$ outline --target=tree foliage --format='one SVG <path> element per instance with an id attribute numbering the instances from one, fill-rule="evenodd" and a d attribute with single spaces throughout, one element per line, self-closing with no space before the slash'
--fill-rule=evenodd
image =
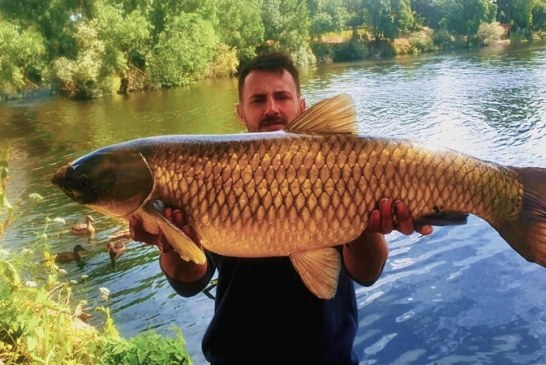
<path id="1" fill-rule="evenodd" d="M 348 20 L 349 14 L 347 9 L 343 5 L 343 0 L 307 0 L 307 6 L 309 11 L 310 21 L 310 34 L 313 39 L 319 39 L 322 34 L 330 32 L 336 32 L 341 30 Z"/>
<path id="2" fill-rule="evenodd" d="M 253 58 L 256 54 L 257 47 L 263 44 L 265 31 L 260 12 L 258 1 L 254 0 L 245 1 L 245 6 L 241 7 L 238 0 L 221 0 L 217 2 L 219 16 L 217 30 L 221 42 L 225 44 L 229 47 L 235 49 L 240 62 L 244 63 Z"/>
<path id="3" fill-rule="evenodd" d="M 168 87 L 192 83 L 202 78 L 233 74 L 259 51 L 282 49 L 289 52 L 300 65 L 316 62 L 310 45 L 319 42 L 325 33 L 353 29 L 351 44 L 323 48 L 331 56 L 319 58 L 339 59 L 332 56 L 334 48 L 363 56 L 368 54 L 368 46 L 362 39 L 373 39 L 392 45 L 395 38 L 402 36 L 412 39 L 431 38 L 427 30 L 427 37 L 410 34 L 424 25 L 436 31 L 435 39 L 443 33 L 448 41 L 454 34 L 468 40 L 476 37 L 479 27 L 495 20 L 511 24 L 514 31 L 528 36 L 546 30 L 546 0 L 249 0 L 242 2 L 234 0 L 0 0 L 0 95 L 13 94 L 34 87 L 51 85 L 66 95 L 85 98 L 157 87 Z"/>
<path id="4" fill-rule="evenodd" d="M 456 34 L 468 36 L 474 34 L 476 34 L 481 23 L 489 23 L 495 20 L 497 9 L 495 4 L 488 0 L 451 0 L 447 3 L 448 11 L 445 19 L 445 23 L 448 29 Z"/>
<path id="5" fill-rule="evenodd" d="M 31 26 L 24 28 L 9 21 L 0 19 L 0 93 L 19 92 L 30 83 L 38 82 L 41 74 L 45 67 L 44 56 L 46 53 L 45 41 L 41 33 Z"/>
<path id="6" fill-rule="evenodd" d="M 378 40 L 384 38 L 393 39 L 402 33 L 410 31 L 414 28 L 414 19 L 409 0 L 363 0 L 364 15 L 365 19 L 370 28 L 375 39 Z"/>
<path id="7" fill-rule="evenodd" d="M 180 15 L 171 18 L 160 35 L 158 42 L 148 60 L 152 80 L 166 86 L 177 86 L 189 84 L 205 75 L 208 64 L 212 59 L 217 45 L 219 41 L 210 22 L 193 13 L 180 13 Z"/>

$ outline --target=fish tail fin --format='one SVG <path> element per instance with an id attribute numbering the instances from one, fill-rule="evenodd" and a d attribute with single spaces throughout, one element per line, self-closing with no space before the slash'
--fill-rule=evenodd
<path id="1" fill-rule="evenodd" d="M 509 243 L 512 248 L 529 261 L 534 262 L 546 268 L 546 169 L 542 168 L 520 168 L 514 167 L 513 169 L 517 172 L 524 186 L 524 195 L 521 213 L 515 221 L 501 223 L 500 227 L 496 227 L 501 236 Z"/>

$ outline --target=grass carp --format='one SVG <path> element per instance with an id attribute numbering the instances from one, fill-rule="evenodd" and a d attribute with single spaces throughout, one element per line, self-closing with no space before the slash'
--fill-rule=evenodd
<path id="1" fill-rule="evenodd" d="M 317 103 L 287 125 L 285 131 L 228 135 L 160 136 L 129 141 L 96 150 L 60 168 L 51 180 L 71 198 L 99 212 L 126 220 L 135 215 L 140 216 L 146 229 L 152 233 L 162 231 L 176 251 L 186 260 L 205 263 L 205 256 L 193 241 L 164 217 L 157 201 L 182 209 L 203 246 L 208 250 L 227 256 L 244 257 L 288 256 L 307 287 L 320 298 L 330 298 L 335 294 L 341 262 L 340 253 L 333 247 L 355 240 L 366 228 L 369 216 L 381 197 L 404 200 L 415 220 L 438 225 L 461 221 L 469 213 L 485 219 L 521 256 L 546 267 L 546 169 L 535 167 L 511 167 L 477 159 L 454 150 L 431 148 L 408 140 L 376 138 L 356 135 L 356 112 L 351 98 L 343 94 Z"/>

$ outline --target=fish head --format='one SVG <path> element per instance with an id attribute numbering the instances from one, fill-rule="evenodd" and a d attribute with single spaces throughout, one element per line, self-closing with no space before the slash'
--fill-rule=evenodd
<path id="1" fill-rule="evenodd" d="M 144 157 L 139 151 L 132 149 L 103 148 L 82 157 L 58 169 L 52 179 L 52 183 L 56 185 L 67 195 L 76 202 L 87 206 L 101 213 L 116 217 L 127 217 L 144 203 L 151 193 L 154 185 L 153 176 Z"/>

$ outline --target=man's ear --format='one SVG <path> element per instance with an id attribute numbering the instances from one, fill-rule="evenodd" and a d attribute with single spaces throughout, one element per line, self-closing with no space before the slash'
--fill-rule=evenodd
<path id="1" fill-rule="evenodd" d="M 299 101 L 300 113 L 304 111 L 306 108 L 306 103 L 304 98 L 300 98 Z"/>
<path id="2" fill-rule="evenodd" d="M 240 103 L 237 103 L 236 106 L 236 112 L 238 116 L 239 120 L 245 124 L 246 124 L 246 120 L 242 106 Z"/>

